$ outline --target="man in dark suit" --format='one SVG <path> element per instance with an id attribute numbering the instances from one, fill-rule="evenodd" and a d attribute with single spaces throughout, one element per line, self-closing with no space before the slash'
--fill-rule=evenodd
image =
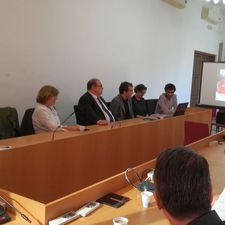
<path id="1" fill-rule="evenodd" d="M 133 84 L 125 81 L 120 84 L 119 91 L 119 95 L 118 95 L 112 100 L 110 104 L 110 108 L 116 120 L 122 120 L 134 118 L 134 115 L 132 106 L 132 102 L 131 97 L 133 93 Z"/>
<path id="2" fill-rule="evenodd" d="M 111 122 L 114 122 L 115 120 L 111 112 L 108 108 L 105 101 L 104 100 L 101 96 L 102 95 L 103 87 L 101 81 L 98 79 L 92 79 L 88 81 L 87 86 L 87 92 L 79 99 L 78 106 L 78 113 L 79 117 L 78 122 L 83 125 L 91 125 L 95 124 L 102 125 L 106 125 Z"/>

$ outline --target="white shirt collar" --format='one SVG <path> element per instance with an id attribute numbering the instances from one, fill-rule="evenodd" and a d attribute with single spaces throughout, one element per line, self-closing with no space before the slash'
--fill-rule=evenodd
<path id="1" fill-rule="evenodd" d="M 92 97 L 96 100 L 97 100 L 98 96 L 97 96 L 89 91 L 88 90 L 89 95 L 90 93 Z M 99 97 L 100 97 L 100 96 L 99 95 Z"/>

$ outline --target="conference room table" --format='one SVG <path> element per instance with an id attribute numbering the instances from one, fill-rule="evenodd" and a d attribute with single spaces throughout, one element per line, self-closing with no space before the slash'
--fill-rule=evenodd
<path id="1" fill-rule="evenodd" d="M 78 223 L 83 220 L 88 224 L 106 224 L 119 212 L 129 206 L 129 211 L 133 212 L 133 216 L 137 215 L 140 220 L 147 220 L 140 215 L 148 215 L 146 212 L 153 209 L 142 210 L 141 206 L 139 193 L 128 186 L 121 174 L 129 167 L 137 167 L 141 170 L 144 168 L 154 167 L 154 160 L 160 152 L 169 147 L 183 145 L 184 137 L 184 121 L 196 121 L 211 124 L 211 110 L 199 108 L 189 108 L 185 115 L 154 121 L 147 121 L 142 118 L 138 118 L 114 123 L 107 126 L 88 126 L 89 131 L 76 131 L 56 132 L 53 136 L 52 132 L 41 134 L 3 140 L 0 141 L 0 146 L 5 145 L 13 146 L 11 150 L 0 151 L 0 190 L 0 194 L 26 212 L 38 224 L 47 224 L 49 220 L 68 211 L 76 209 L 83 205 L 89 201 L 93 201 L 109 192 L 114 192 L 123 193 L 132 199 L 136 199 L 135 204 L 132 200 L 116 211 L 106 206 L 103 206 L 89 217 L 79 219 L 73 223 Z M 12 213 L 12 221 L 8 224 L 24 224 L 24 222 L 17 214 L 16 218 Z M 161 212 L 155 211 L 157 217 L 163 218 Z M 108 216 L 98 214 L 102 209 Z M 105 219 L 100 221 L 100 217 Z M 135 211 L 139 208 L 141 211 Z"/>
<path id="2" fill-rule="evenodd" d="M 124 196 L 129 197 L 131 200 L 123 205 L 121 208 L 113 208 L 109 206 L 105 205 L 98 209 L 92 214 L 86 217 L 78 219 L 71 223 L 71 225 L 103 225 L 112 224 L 112 219 L 119 216 L 127 217 L 129 221 L 128 225 L 168 225 L 170 224 L 163 214 L 162 210 L 158 209 L 154 197 L 152 197 L 152 201 L 149 208 L 143 208 L 141 201 L 141 197 L 140 192 L 128 184 L 127 186 L 116 191 L 115 193 L 120 194 Z M 209 164 L 212 182 L 213 190 L 214 201 L 216 200 L 225 187 L 225 179 L 223 179 L 225 174 L 225 142 L 218 143 L 217 138 L 225 135 L 225 132 L 215 135 L 215 141 L 209 138 L 204 139 L 195 144 L 188 146 L 195 150 L 200 154 L 206 158 Z M 198 144 L 204 144 L 207 146 L 198 148 Z M 152 162 L 149 162 L 149 165 L 152 166 Z M 213 143 L 209 146 L 211 141 Z M 123 174 L 120 175 L 123 176 Z"/>
<path id="3" fill-rule="evenodd" d="M 115 217 L 122 216 L 127 217 L 129 221 L 129 225 L 169 225 L 169 223 L 160 209 L 159 211 L 153 197 L 149 208 L 143 208 L 141 201 L 140 192 L 125 182 L 124 174 L 122 173 L 109 178 L 89 187 L 79 191 L 78 195 L 74 199 L 74 206 L 76 200 L 82 198 L 87 201 L 93 201 L 96 195 L 99 190 L 108 190 L 108 192 L 112 191 L 130 198 L 131 199 L 120 208 L 113 208 L 109 206 L 103 205 L 91 214 L 86 217 L 79 218 L 69 223 L 71 225 L 105 225 L 112 224 L 112 219 Z M 225 171 L 225 143 L 223 138 L 225 135 L 225 131 L 216 134 L 187 146 L 195 150 L 206 158 L 209 164 L 212 182 L 214 201 L 216 200 L 225 187 L 225 180 L 223 179 Z M 21 225 L 28 224 L 18 215 L 9 214 L 13 220 L 7 224 L 12 225 Z M 140 165 L 135 168 L 139 173 L 149 167 L 154 167 L 155 159 Z M 118 183 L 123 183 L 124 187 L 117 189 Z M 41 224 L 31 217 L 33 224 Z M 63 199 L 62 200 L 61 205 L 64 206 Z M 72 209 L 76 211 L 76 207 Z"/>

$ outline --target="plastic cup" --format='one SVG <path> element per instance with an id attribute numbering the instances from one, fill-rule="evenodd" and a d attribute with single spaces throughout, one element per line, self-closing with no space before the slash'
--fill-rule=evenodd
<path id="1" fill-rule="evenodd" d="M 84 131 L 86 127 L 85 126 L 81 126 L 81 124 L 79 127 L 80 131 Z"/>
<path id="2" fill-rule="evenodd" d="M 128 223 L 128 218 L 124 217 L 115 217 L 117 218 L 113 218 L 113 225 L 127 225 Z"/>
<path id="3" fill-rule="evenodd" d="M 153 193 L 149 191 L 143 191 L 142 193 L 141 191 L 142 204 L 144 208 L 148 208 L 149 207 L 151 202 L 151 198 L 153 195 Z"/>

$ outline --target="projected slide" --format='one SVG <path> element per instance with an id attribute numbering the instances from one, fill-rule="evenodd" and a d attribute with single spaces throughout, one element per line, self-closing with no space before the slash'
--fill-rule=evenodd
<path id="1" fill-rule="evenodd" d="M 199 103 L 203 105 L 208 105 L 221 107 L 225 107 L 225 63 L 223 62 L 204 62 L 203 65 L 202 78 L 201 82 L 200 97 L 200 101 Z"/>
<path id="2" fill-rule="evenodd" d="M 218 70 L 217 78 L 216 91 L 215 100 L 220 101 L 225 101 L 225 69 L 222 69 Z"/>

